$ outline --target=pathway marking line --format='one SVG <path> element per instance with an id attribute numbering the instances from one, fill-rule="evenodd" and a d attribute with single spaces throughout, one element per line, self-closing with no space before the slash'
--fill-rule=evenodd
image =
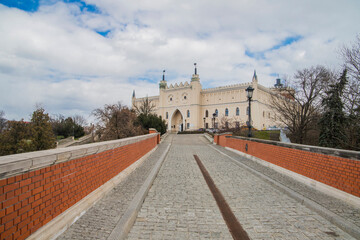
<path id="1" fill-rule="evenodd" d="M 197 163 L 206 182 L 220 210 L 225 221 L 232 236 L 234 240 L 250 240 L 250 239 L 246 231 L 244 230 L 232 211 L 222 194 L 216 186 L 208 171 L 206 169 L 197 155 L 193 155 Z"/>

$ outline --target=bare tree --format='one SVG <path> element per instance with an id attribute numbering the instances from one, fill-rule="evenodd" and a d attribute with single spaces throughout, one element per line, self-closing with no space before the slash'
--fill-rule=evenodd
<path id="1" fill-rule="evenodd" d="M 146 97 L 142 99 L 140 103 L 136 104 L 133 105 L 133 109 L 134 109 L 137 115 L 143 114 L 147 116 L 148 115 L 154 113 L 156 107 L 154 103 L 147 97 Z"/>
<path id="2" fill-rule="evenodd" d="M 343 58 L 348 74 L 348 83 L 344 90 L 343 100 L 345 108 L 345 111 L 348 116 L 349 124 L 347 129 L 348 139 L 348 146 L 350 146 L 350 149 L 359 150 L 360 148 L 360 35 L 358 35 L 355 41 L 352 45 L 348 46 L 344 45 L 341 49 L 341 54 Z"/>
<path id="3" fill-rule="evenodd" d="M 280 90 L 280 94 L 272 94 L 272 105 L 274 109 L 280 117 L 279 121 L 283 123 L 290 131 L 292 140 L 297 143 L 303 144 L 306 138 L 308 132 L 312 126 L 316 125 L 319 115 L 319 111 L 321 108 L 321 95 L 331 79 L 330 71 L 320 65 L 316 67 L 306 68 L 302 70 L 298 70 L 294 77 L 293 83 L 291 88 L 285 88 Z"/>
<path id="4" fill-rule="evenodd" d="M 227 130 L 237 128 L 235 127 L 240 127 L 240 126 L 244 125 L 244 122 L 239 119 L 241 118 L 234 116 L 230 117 L 223 115 L 219 118 L 219 128 Z M 237 125 L 238 122 L 238 126 Z"/>
<path id="5" fill-rule="evenodd" d="M 345 90 L 345 103 L 346 109 L 350 115 L 355 114 L 359 112 L 360 102 L 360 35 L 358 35 L 354 43 L 350 46 L 343 46 L 341 50 L 341 54 L 343 58 L 345 63 L 345 67 L 348 73 L 348 86 Z"/>
<path id="6" fill-rule="evenodd" d="M 98 119 L 97 130 L 96 132 L 101 140 L 107 140 L 118 139 L 143 134 L 142 128 L 136 124 L 136 114 L 128 108 L 124 106 L 119 102 L 116 104 L 107 104 L 102 108 L 98 108 L 93 111 L 93 115 Z"/>
<path id="7" fill-rule="evenodd" d="M 77 114 L 72 117 L 74 124 L 76 124 L 83 127 L 87 125 L 87 121 L 86 120 L 83 116 Z"/>

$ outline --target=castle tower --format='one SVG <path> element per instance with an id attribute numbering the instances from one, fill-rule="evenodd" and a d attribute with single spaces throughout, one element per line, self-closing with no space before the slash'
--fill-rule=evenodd
<path id="1" fill-rule="evenodd" d="M 201 101 L 201 95 L 202 87 L 200 81 L 199 75 L 197 71 L 197 65 L 198 64 L 194 63 L 195 69 L 194 73 L 192 76 L 190 84 L 191 88 L 191 93 L 192 105 L 190 108 L 192 112 L 192 116 L 190 120 L 193 125 L 192 127 L 199 127 L 198 123 L 202 121 Z"/>
<path id="2" fill-rule="evenodd" d="M 167 87 L 167 81 L 165 79 L 165 70 L 163 70 L 162 80 L 160 81 L 159 86 L 159 106 L 164 106 L 166 103 L 166 96 L 165 92 Z M 160 109 L 158 113 L 159 115 L 164 117 L 165 119 L 165 111 L 162 109 Z"/>
<path id="3" fill-rule="evenodd" d="M 200 80 L 199 75 L 197 73 L 197 63 L 194 63 L 195 69 L 195 71 L 193 75 L 192 74 L 191 82 L 198 81 L 199 83 Z"/>
<path id="4" fill-rule="evenodd" d="M 163 72 L 162 81 L 160 81 L 159 86 L 160 89 L 166 89 L 167 85 L 167 83 L 165 79 L 165 70 L 163 70 Z"/>

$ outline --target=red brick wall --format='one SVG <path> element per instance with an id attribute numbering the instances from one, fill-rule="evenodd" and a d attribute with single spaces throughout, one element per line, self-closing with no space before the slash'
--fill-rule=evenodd
<path id="1" fill-rule="evenodd" d="M 149 134 L 156 133 L 157 133 L 159 132 L 155 129 L 151 128 L 149 130 Z M 160 136 L 160 134 L 158 134 L 157 137 L 157 143 L 159 144 L 161 139 Z"/>
<path id="2" fill-rule="evenodd" d="M 232 136 L 232 134 L 220 134 L 222 135 L 218 135 L 217 140 L 217 144 L 221 146 L 226 147 L 226 144 L 227 140 L 226 136 Z"/>
<path id="3" fill-rule="evenodd" d="M 135 143 L 120 147 L 115 149 L 53 165 L 49 167 L 1 180 L 0 181 L 0 239 L 24 239 L 64 211 L 115 176 L 125 169 L 156 146 L 157 142 L 157 136 Z"/>
<path id="4" fill-rule="evenodd" d="M 218 144 L 219 140 L 219 135 L 215 134 L 213 139 L 214 141 L 214 143 Z"/>
<path id="5" fill-rule="evenodd" d="M 360 161 L 328 155 L 302 150 L 262 143 L 233 138 L 227 138 L 227 147 L 249 154 L 271 163 L 315 180 L 356 196 L 360 198 Z M 245 147 L 247 143 L 248 149 L 246 152 Z"/>

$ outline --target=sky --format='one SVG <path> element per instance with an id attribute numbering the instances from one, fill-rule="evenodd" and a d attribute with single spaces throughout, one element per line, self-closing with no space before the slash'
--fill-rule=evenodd
<path id="1" fill-rule="evenodd" d="M 0 110 L 5 111 L 5 118 L 12 120 L 28 119 L 38 103 L 51 115 L 60 114 L 66 116 L 81 115 L 94 121 L 90 115 L 93 110 L 119 101 L 130 107 L 133 89 L 138 97 L 158 95 L 159 89 L 158 84 L 162 77 L 162 71 L 166 69 L 166 78 L 168 84 L 189 81 L 194 71 L 194 63 L 197 62 L 198 71 L 203 88 L 208 88 L 250 82 L 256 68 L 259 84 L 269 87 L 273 86 L 277 77 L 290 79 L 297 70 L 317 65 L 323 65 L 332 69 L 341 70 L 343 63 L 339 51 L 342 46 L 351 44 L 360 32 L 360 0 L 305 0 L 301 1 L 289 0 L 184 0 L 180 1 L 160 0 L 100 0 L 0 0 Z"/>

